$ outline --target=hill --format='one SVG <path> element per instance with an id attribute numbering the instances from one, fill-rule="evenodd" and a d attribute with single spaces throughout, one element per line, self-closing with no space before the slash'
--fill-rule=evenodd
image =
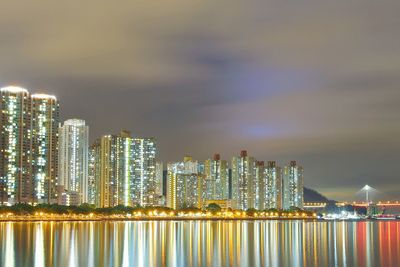
<path id="1" fill-rule="evenodd" d="M 305 187 L 304 188 L 304 202 L 328 202 L 332 201 L 330 200 L 326 197 L 321 194 L 315 190 Z"/>

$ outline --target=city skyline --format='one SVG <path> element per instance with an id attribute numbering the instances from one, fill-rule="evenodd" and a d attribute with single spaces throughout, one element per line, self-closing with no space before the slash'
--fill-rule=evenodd
<path id="1" fill-rule="evenodd" d="M 96 156 L 104 159 L 103 153 L 111 151 L 113 146 L 117 147 L 121 146 L 120 152 L 113 152 L 121 155 L 121 160 L 125 160 L 122 156 L 132 158 L 125 162 L 122 172 L 127 177 L 123 178 L 125 185 L 117 188 L 125 192 L 113 192 L 99 188 L 112 181 L 112 176 L 109 180 L 105 181 L 103 175 L 98 174 L 94 176 L 95 166 L 91 170 L 89 165 L 95 163 L 87 158 L 85 163 L 79 163 L 84 165 L 88 165 L 86 172 L 93 178 L 88 177 L 82 185 L 84 188 L 77 191 L 65 188 L 64 182 L 69 182 L 58 169 L 63 166 L 58 163 L 59 157 L 63 157 L 65 150 L 71 149 L 75 151 L 74 147 L 76 142 L 70 142 L 67 144 L 63 144 L 63 139 L 58 137 L 63 136 L 64 127 L 75 125 L 75 126 L 82 125 L 86 127 L 86 132 L 89 132 L 84 120 L 74 118 L 65 120 L 63 126 L 59 120 L 59 106 L 57 96 L 39 93 L 30 94 L 25 88 L 14 86 L 7 86 L 0 89 L 3 95 L 7 97 L 7 94 L 15 95 L 21 97 L 27 95 L 30 102 L 28 110 L 24 112 L 30 114 L 30 122 L 23 122 L 30 128 L 32 133 L 30 138 L 31 142 L 29 146 L 31 151 L 29 172 L 32 173 L 32 177 L 27 184 L 23 183 L 21 192 L 31 192 L 34 194 L 30 197 L 22 197 L 23 201 L 42 203 L 54 203 L 56 202 L 69 205 L 77 205 L 83 203 L 89 203 L 104 207 L 120 204 L 129 206 L 136 205 L 166 205 L 169 197 L 163 195 L 164 200 L 160 198 L 162 195 L 155 193 L 163 191 L 163 182 L 160 181 L 160 170 L 156 171 L 160 162 L 159 151 L 152 147 L 155 141 L 154 137 L 132 138 L 130 131 L 122 130 L 116 135 L 103 135 L 90 144 L 90 151 L 96 151 L 96 145 L 102 150 L 103 139 L 117 138 L 116 141 L 111 141 L 106 152 L 95 152 L 103 156 Z M 289 166 L 285 166 L 283 169 L 279 166 L 275 166 L 276 161 L 267 161 L 268 165 L 265 169 L 264 161 L 259 161 L 254 157 L 249 158 L 250 162 L 245 169 L 251 168 L 250 178 L 245 178 L 245 180 L 255 181 L 243 194 L 251 201 L 249 205 L 247 200 L 242 200 L 241 194 L 235 195 L 235 184 L 237 184 L 237 175 L 235 171 L 237 165 L 242 163 L 236 163 L 239 158 L 233 156 L 232 161 L 230 165 L 223 161 L 227 172 L 232 171 L 231 179 L 232 193 L 233 199 L 239 198 L 239 202 L 244 201 L 242 206 L 235 203 L 232 199 L 232 207 L 245 210 L 250 207 L 254 207 L 260 209 L 267 206 L 271 206 L 271 199 L 273 208 L 282 208 L 287 209 L 293 205 L 285 205 L 285 203 L 291 203 L 300 208 L 303 204 L 303 189 L 304 184 L 303 175 L 303 167 L 299 170 L 301 181 L 294 181 L 295 185 L 287 186 L 292 183 L 287 173 L 291 172 L 292 164 L 296 165 L 296 161 L 291 160 Z M 197 206 L 200 206 L 210 200 L 214 200 L 218 201 L 229 199 L 218 197 L 213 198 L 207 197 L 214 194 L 209 192 L 211 187 L 216 188 L 215 183 L 215 177 L 210 179 L 214 174 L 210 173 L 210 163 L 217 167 L 213 162 L 220 161 L 221 154 L 215 153 L 213 160 L 209 158 L 202 161 L 200 165 L 203 169 L 200 173 L 206 177 L 202 182 L 208 189 L 202 189 L 201 193 L 202 202 Z M 150 166 L 150 170 L 142 164 L 148 164 L 147 156 L 143 157 L 143 151 L 148 151 L 142 147 L 150 142 L 150 148 L 149 152 L 144 152 L 152 157 L 152 162 Z M 105 202 L 99 198 L 92 195 L 91 190 L 98 194 L 101 192 L 101 198 L 115 194 L 117 195 L 115 201 L 109 199 Z M 293 189 L 296 193 L 293 195 L 297 197 L 297 189 L 300 185 L 301 191 L 299 200 L 290 200 L 285 198 L 290 197 Z M 272 169 L 274 173 L 278 169 L 280 174 L 273 174 L 274 179 L 268 171 Z M 247 150 L 242 150 L 240 157 L 247 157 Z M 272 186 L 276 186 L 276 193 L 273 189 L 265 190 L 266 186 Z M 170 164 L 176 164 L 171 160 L 167 160 L 167 172 Z M 88 138 L 84 143 L 89 150 Z M 130 170 L 130 165 L 142 167 L 133 167 L 133 171 Z M 127 148 L 132 146 L 132 151 L 128 152 Z M 50 182 L 43 177 L 50 176 Z M 150 194 L 147 190 L 148 184 L 150 184 Z M 169 176 L 167 176 L 167 194 L 168 192 L 168 182 Z M 70 175 L 72 169 L 65 173 Z M 39 154 L 34 151 L 44 151 Z M 297 168 L 295 173 L 294 177 L 297 177 Z M 126 141 L 120 141 L 121 138 L 126 139 Z M 311 185 L 309 187 L 319 190 Z M 222 206 L 227 204 L 222 201 Z M 23 112 L 19 116 L 25 116 Z M 118 184 L 120 178 L 116 178 Z M 50 125 L 45 122 L 51 121 Z M 53 159 L 52 154 L 57 156 Z M 138 175 L 143 178 L 137 179 Z M 116 175 L 121 172 L 117 170 Z M 140 192 L 134 194 L 129 192 Z M 208 185 L 205 184 L 208 178 Z M 279 181 L 280 187 L 278 186 L 277 181 Z M 92 182 L 92 189 L 89 187 Z M 62 147 L 64 151 L 59 151 Z M 98 181 L 102 181 L 100 186 Z M 285 184 L 282 181 L 287 180 Z M 128 187 L 123 190 L 122 187 Z M 90 157 L 90 153 L 86 157 Z M 104 167 L 102 165 L 99 170 Z M 188 152 L 185 157 L 189 155 Z M 86 192 L 84 195 L 82 191 Z"/>
<path id="2" fill-rule="evenodd" d="M 311 266 L 400 266 L 400 77 L 400 0 L 319 1 L 315 0 L 279 1 L 262 0 L 234 1 L 225 0 L 113 1 L 3 1 L 0 12 L 0 266 L 245 266 Z"/>
<path id="3" fill-rule="evenodd" d="M 352 199 L 362 185 L 369 184 L 384 193 L 382 198 L 400 198 L 400 185 L 397 165 L 400 147 L 399 72 L 400 38 L 398 34 L 400 19 L 396 11 L 400 8 L 400 2 L 391 0 L 336 3 L 298 1 L 292 7 L 283 2 L 274 3 L 268 2 L 237 3 L 204 1 L 197 3 L 173 0 L 156 8 L 149 3 L 134 3 L 118 6 L 111 3 L 95 4 L 96 8 L 77 9 L 72 5 L 45 1 L 39 4 L 25 3 L 23 8 L 30 14 L 25 14 L 18 3 L 8 3 L 2 6 L 0 32 L 3 41 L 0 45 L 0 86 L 15 84 L 44 93 L 57 95 L 64 107 L 60 119 L 82 118 L 91 126 L 90 143 L 101 135 L 116 133 L 123 129 L 130 129 L 135 136 L 154 136 L 158 141 L 161 162 L 178 161 L 185 153 L 203 161 L 216 152 L 227 158 L 246 148 L 255 158 L 285 162 L 296 159 L 307 169 L 306 186 L 313 188 L 333 199 L 342 200 Z"/>
<path id="4" fill-rule="evenodd" d="M 0 149 L 2 156 L 0 163 L 0 204 L 7 206 L 22 203 L 34 205 L 41 204 L 57 204 L 67 206 L 93 205 L 99 208 L 111 208 L 119 206 L 132 207 L 150 207 L 165 206 L 174 210 L 194 207 L 202 210 L 213 203 L 221 207 L 245 211 L 253 209 L 260 210 L 280 210 L 291 211 L 295 208 L 304 208 L 303 187 L 303 168 L 293 161 L 282 169 L 276 166 L 276 162 L 269 162 L 266 168 L 264 161 L 260 161 L 249 155 L 246 150 L 242 150 L 239 156 L 232 156 L 231 166 L 217 154 L 204 161 L 195 160 L 189 156 L 185 156 L 183 161 L 167 163 L 166 195 L 164 191 L 163 164 L 158 161 L 158 151 L 155 138 L 149 137 L 140 138 L 132 136 L 131 131 L 123 130 L 117 134 L 101 136 L 89 145 L 89 127 L 83 119 L 69 119 L 61 123 L 59 117 L 61 108 L 57 96 L 44 94 L 32 94 L 25 88 L 10 86 L 0 89 L 1 138 Z"/>

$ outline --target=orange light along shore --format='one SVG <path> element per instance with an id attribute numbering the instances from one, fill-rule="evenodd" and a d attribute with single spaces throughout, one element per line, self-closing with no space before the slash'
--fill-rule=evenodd
<path id="1" fill-rule="evenodd" d="M 105 215 L 100 215 L 92 213 L 88 214 L 49 214 L 40 212 L 33 215 L 15 215 L 11 213 L 4 214 L 0 214 L 0 222 L 29 222 L 52 221 L 56 222 L 69 221 L 165 221 L 205 220 L 314 220 L 317 218 L 317 214 L 296 213 L 274 213 L 262 212 L 256 213 L 252 216 L 246 215 L 246 212 L 222 212 L 218 214 L 204 213 L 178 213 L 169 214 L 164 212 L 158 213 L 157 212 L 149 214 L 136 213 Z"/>

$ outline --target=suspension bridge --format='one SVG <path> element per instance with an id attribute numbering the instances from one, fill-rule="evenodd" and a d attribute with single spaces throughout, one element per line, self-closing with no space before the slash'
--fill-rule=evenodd
<path id="1" fill-rule="evenodd" d="M 356 201 L 351 201 L 337 202 L 335 206 L 342 207 L 349 205 L 356 207 L 367 207 L 371 206 L 384 207 L 391 207 L 400 208 L 400 200 L 395 200 L 387 201 L 379 200 L 379 198 L 383 198 L 387 199 L 388 197 L 387 195 L 372 187 L 368 185 L 363 186 L 355 195 L 358 200 Z M 328 203 L 324 202 L 309 202 L 304 204 L 304 208 L 318 209 L 319 208 L 325 208 Z"/>

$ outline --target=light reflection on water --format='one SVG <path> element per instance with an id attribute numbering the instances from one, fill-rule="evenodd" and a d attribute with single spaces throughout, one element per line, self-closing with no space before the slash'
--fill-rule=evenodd
<path id="1" fill-rule="evenodd" d="M 320 222 L 286 221 L 161 221 L 146 222 L 34 222 L 30 223 L 12 222 L 0 222 L 0 265 L 9 267 L 18 266 L 400 266 L 400 221 L 382 222 Z"/>

